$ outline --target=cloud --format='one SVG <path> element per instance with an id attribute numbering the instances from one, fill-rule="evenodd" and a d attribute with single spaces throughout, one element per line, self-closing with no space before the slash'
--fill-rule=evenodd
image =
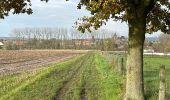
<path id="1" fill-rule="evenodd" d="M 72 1 L 59 0 L 55 1 L 57 0 L 50 0 L 47 4 L 46 2 L 42 2 L 39 0 L 36 0 L 32 1 L 33 8 L 37 8 L 42 9 L 43 8 L 44 9 L 57 8 L 63 8 L 72 6 L 76 6 L 78 4 L 76 2 Z"/>
<path id="2" fill-rule="evenodd" d="M 88 14 L 87 11 L 83 10 L 77 10 L 77 6 L 78 0 L 70 0 L 67 2 L 64 0 L 50 0 L 48 3 L 42 2 L 39 0 L 32 0 L 32 2 L 33 14 L 28 16 L 29 15 L 23 14 L 15 15 L 9 14 L 11 15 L 7 17 L 3 20 L 0 20 L 0 28 L 1 28 L 0 32 L 0 36 L 9 36 L 9 35 L 12 31 L 14 28 L 27 27 L 62 27 L 71 28 L 74 24 L 74 23 L 77 19 L 78 18 Z"/>
<path id="3" fill-rule="evenodd" d="M 1 28 L 0 32 L 0 36 L 9 36 L 9 35 L 12 31 L 14 28 L 27 27 L 61 27 L 70 28 L 75 25 L 74 24 L 74 23 L 79 17 L 88 16 L 91 14 L 84 9 L 78 10 L 77 9 L 77 5 L 79 1 L 80 0 L 71 0 L 67 1 L 63 0 L 49 0 L 49 2 L 48 3 L 42 2 L 39 0 L 32 0 L 32 7 L 34 12 L 33 14 L 29 16 L 25 14 L 15 15 L 11 15 L 5 19 L 4 20 L 0 20 L 0 28 Z M 120 35 L 124 35 L 127 36 L 128 34 L 128 27 L 126 23 L 114 22 L 110 20 L 107 24 L 107 25 L 102 27 L 102 28 L 116 32 L 120 34 Z"/>

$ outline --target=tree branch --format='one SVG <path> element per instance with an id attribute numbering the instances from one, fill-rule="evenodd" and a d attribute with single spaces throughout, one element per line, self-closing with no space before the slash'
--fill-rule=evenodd
<path id="1" fill-rule="evenodd" d="M 151 0 L 147 3 L 145 3 L 145 13 L 147 14 L 153 9 L 155 4 L 156 4 L 157 0 Z M 144 1 L 147 2 L 146 0 Z"/>

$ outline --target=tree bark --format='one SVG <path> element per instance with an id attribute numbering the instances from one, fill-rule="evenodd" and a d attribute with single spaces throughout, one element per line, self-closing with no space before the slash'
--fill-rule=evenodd
<path id="1" fill-rule="evenodd" d="M 127 62 L 127 67 L 126 90 L 125 100 L 145 100 L 144 97 L 144 88 L 143 71 L 143 48 L 145 37 L 145 36 L 146 18 L 144 14 L 143 14 L 139 11 L 138 11 L 129 16 L 133 17 L 132 18 L 128 20 L 129 28 L 129 39 L 128 43 L 129 49 L 128 47 Z"/>

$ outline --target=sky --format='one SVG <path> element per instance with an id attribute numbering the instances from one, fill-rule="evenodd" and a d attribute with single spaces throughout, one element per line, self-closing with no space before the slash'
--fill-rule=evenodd
<path id="1" fill-rule="evenodd" d="M 72 0 L 68 1 L 62 0 L 51 0 L 47 3 L 43 2 L 40 2 L 40 0 L 32 0 L 32 4 L 33 12 L 35 12 L 31 15 L 28 15 L 24 14 L 14 15 L 10 14 L 9 16 L 2 20 L 1 18 L 0 23 L 0 37 L 7 37 L 11 36 L 12 32 L 15 28 L 36 27 L 63 27 L 68 29 L 72 28 L 72 27 L 78 18 L 80 18 L 84 16 L 90 16 L 90 14 L 87 10 L 83 9 L 79 10 L 77 8 L 77 4 L 79 0 Z M 110 19 L 107 23 L 107 25 L 101 27 L 102 29 L 106 29 L 110 31 L 118 33 L 119 35 L 128 36 L 128 28 L 127 23 L 115 22 L 111 20 Z M 157 33 L 153 35 L 146 35 L 149 36 L 157 36 L 160 34 L 158 33 Z"/>

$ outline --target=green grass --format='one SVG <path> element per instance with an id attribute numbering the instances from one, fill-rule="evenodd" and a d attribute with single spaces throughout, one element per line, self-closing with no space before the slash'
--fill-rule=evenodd
<path id="1" fill-rule="evenodd" d="M 12 89 L 12 91 L 15 90 L 16 87 L 20 87 L 24 81 L 28 80 L 33 77 L 37 75 L 39 72 L 37 71 L 38 72 L 27 73 L 23 73 L 11 75 L 0 77 L 0 97 L 2 97 L 4 95 L 10 94 L 8 93 L 11 92 Z"/>
<path id="2" fill-rule="evenodd" d="M 98 82 L 98 86 L 101 87 L 101 91 L 102 91 L 99 96 L 100 98 L 100 100 L 120 100 L 122 97 L 121 91 L 122 93 L 123 80 L 122 76 L 121 76 L 116 72 L 113 71 L 109 66 L 108 61 L 101 56 L 102 55 L 97 54 L 96 57 L 95 61 L 96 63 L 96 70 L 98 71 L 100 79 Z"/>
<path id="3" fill-rule="evenodd" d="M 145 91 L 146 97 L 150 100 L 156 100 L 158 98 L 159 86 L 159 69 L 161 65 L 165 65 L 166 67 L 166 91 L 167 95 L 166 93 L 167 100 L 169 100 L 170 98 L 170 57 L 158 56 L 145 56 L 144 61 L 144 73 L 145 87 Z"/>
<path id="4" fill-rule="evenodd" d="M 125 56 L 121 55 L 106 54 L 102 56 L 98 53 L 92 52 L 80 57 L 76 57 L 73 59 L 56 64 L 55 64 L 43 69 L 29 73 L 23 73 L 11 75 L 0 77 L 0 100 L 30 100 L 30 98 L 33 100 L 50 100 L 58 98 L 62 98 L 62 100 L 80 100 L 84 99 L 89 100 L 121 100 L 123 97 L 125 88 L 123 84 L 124 80 L 123 76 L 119 74 L 116 70 L 113 69 L 113 66 L 110 65 L 112 60 L 117 57 L 126 59 Z M 144 56 L 144 73 L 145 91 L 145 95 L 148 100 L 155 100 L 158 98 L 159 86 L 159 69 L 162 64 L 166 66 L 166 96 L 168 100 L 170 99 L 170 57 L 154 56 Z"/>
<path id="5" fill-rule="evenodd" d="M 85 57 L 87 58 L 81 59 L 81 61 L 79 63 L 79 68 L 70 79 L 69 81 L 68 79 L 68 81 L 62 89 L 63 90 L 57 91 L 61 94 L 59 95 L 61 96 L 57 97 L 58 98 L 60 97 L 60 100 L 62 97 L 62 100 L 80 100 L 81 96 L 80 96 L 82 89 L 83 86 L 85 81 L 84 78 L 87 69 L 90 65 L 90 62 L 94 61 L 93 60 L 93 56 L 92 58 L 91 54 L 89 54 Z"/>
<path id="6" fill-rule="evenodd" d="M 62 98 L 62 100 L 80 100 L 84 98 L 88 100 L 118 100 L 122 98 L 122 92 L 121 94 L 123 83 L 122 79 L 123 80 L 120 75 L 112 70 L 109 65 L 107 60 L 104 57 L 97 53 L 89 53 L 86 55 L 81 57 L 77 57 L 68 61 L 53 65 L 44 69 L 35 72 L 29 73 L 23 73 L 19 74 L 0 77 L 1 81 L 0 82 L 0 99 L 3 100 L 31 100 L 29 99 L 36 100 L 51 100 L 57 98 Z"/>
<path id="7" fill-rule="evenodd" d="M 166 94 L 167 100 L 169 100 L 170 98 L 170 57 L 166 56 L 144 56 L 144 77 L 145 91 L 145 95 L 147 99 L 148 100 L 157 100 L 159 91 L 159 69 L 161 65 L 165 65 L 166 67 Z M 123 57 L 125 60 L 126 61 L 126 58 L 125 56 L 116 54 L 105 54 L 105 57 L 109 60 L 111 64 L 114 64 L 111 66 L 115 67 L 114 63 L 113 62 L 114 59 L 121 58 Z M 124 65 L 126 65 L 126 62 L 125 62 L 124 61 Z"/>
<path id="8" fill-rule="evenodd" d="M 79 57 L 76 58 L 65 62 L 59 63 L 61 64 L 56 64 L 52 66 L 48 67 L 48 68 L 35 73 L 27 73 L 16 75 L 2 77 L 5 80 L 1 80 L 0 85 L 1 88 L 4 88 L 0 90 L 0 99 L 4 100 L 5 99 L 17 99 L 15 100 L 21 99 L 23 100 L 23 98 L 27 100 L 27 99 L 31 98 L 40 99 L 37 97 L 41 97 L 41 95 L 43 95 L 44 96 L 41 98 L 45 97 L 49 97 L 47 96 L 48 94 L 52 95 L 53 92 L 47 91 L 50 90 L 54 87 L 52 86 L 59 87 L 57 86 L 61 84 L 55 84 L 54 86 L 53 81 L 55 81 L 57 80 L 53 77 L 47 78 L 56 71 L 60 71 L 65 69 L 65 67 L 68 67 L 76 62 L 76 61 L 81 58 Z M 35 88 L 34 86 L 35 85 L 39 87 Z M 64 80 L 65 77 L 60 78 Z M 42 81 L 42 78 L 44 78 L 46 79 Z M 58 82 L 61 80 L 56 81 Z M 44 86 L 47 85 L 48 87 Z M 43 92 L 47 92 L 47 94 L 46 93 Z M 44 95 L 43 94 L 46 94 L 47 95 Z M 48 88 L 47 90 L 45 89 Z M 54 80 L 52 79 L 54 78 Z M 32 85 L 33 83 L 34 85 Z M 33 91 L 32 89 L 33 87 Z M 67 75 L 67 72 L 66 73 Z M 41 91 L 42 90 L 44 91 Z"/>

